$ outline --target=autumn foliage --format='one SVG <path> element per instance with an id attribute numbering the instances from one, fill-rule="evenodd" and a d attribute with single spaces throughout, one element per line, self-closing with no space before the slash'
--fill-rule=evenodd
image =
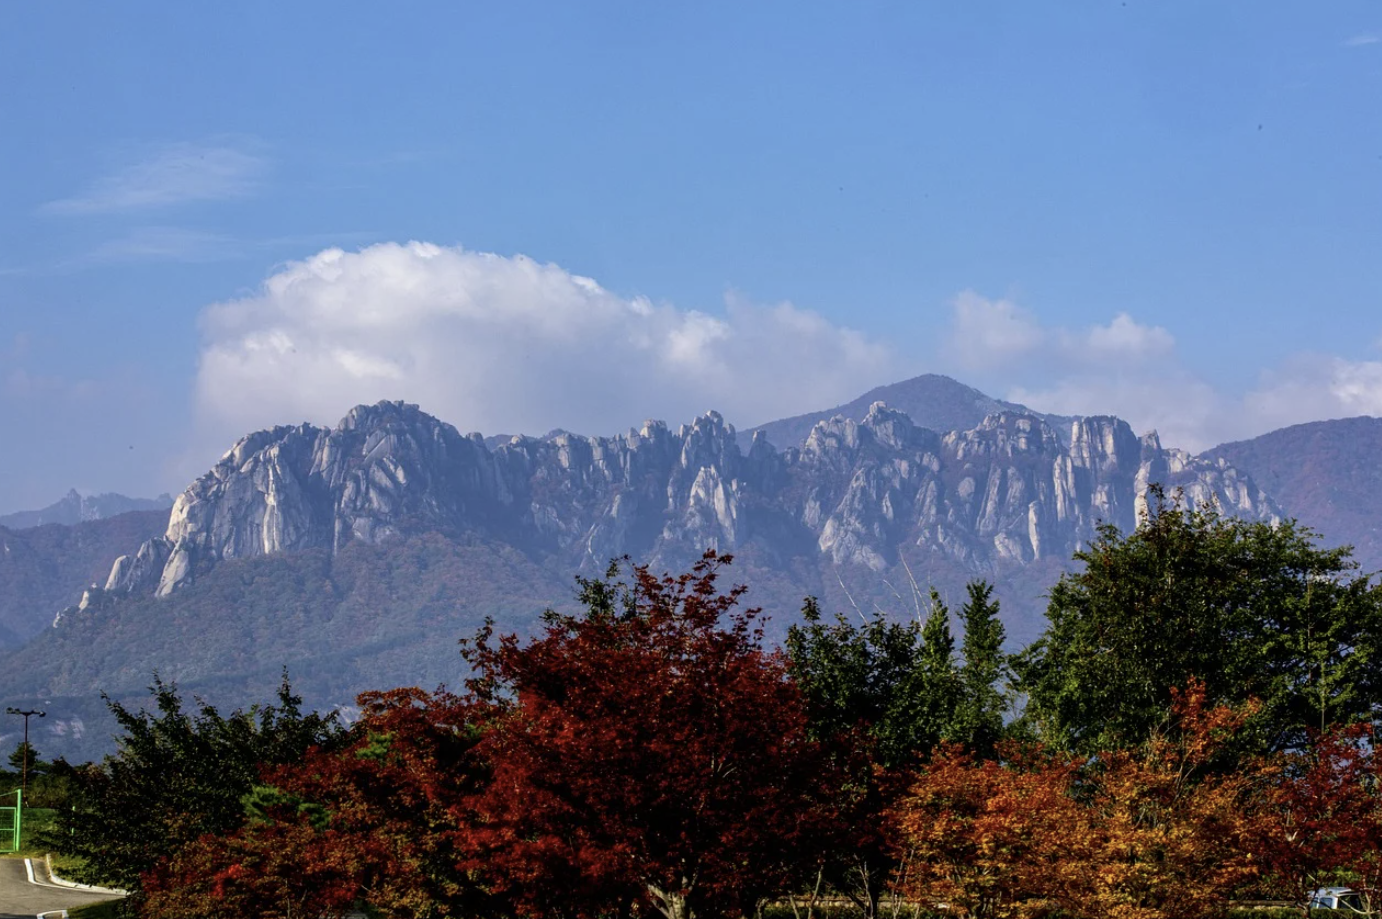
<path id="1" fill-rule="evenodd" d="M 581 614 L 548 614 L 530 639 L 484 631 L 462 649 L 474 674 L 461 694 L 405 689 L 361 695 L 359 719 L 343 734 L 284 705 L 290 717 L 187 720 L 167 689 L 161 716 L 138 716 L 125 760 L 101 775 L 101 788 L 135 768 L 155 785 L 170 737 L 180 751 L 203 732 L 229 749 L 241 734 L 259 745 L 257 781 L 213 794 L 214 756 L 198 758 L 199 794 L 223 804 L 214 832 L 169 823 L 177 851 L 150 856 L 132 905 L 143 919 L 329 919 L 368 909 L 390 917 L 731 919 L 808 890 L 851 897 L 868 917 L 880 915 L 884 893 L 919 916 L 928 910 L 963 919 L 1214 919 L 1231 898 L 1252 892 L 1303 904 L 1310 890 L 1344 876 L 1370 900 L 1382 884 L 1382 773 L 1367 725 L 1334 727 L 1285 752 L 1264 754 L 1253 733 L 1262 713 L 1257 703 L 1213 704 L 1199 679 L 1171 691 L 1171 706 L 1159 725 L 1134 746 L 1092 751 L 1049 748 L 1018 732 L 1000 743 L 999 695 L 990 694 L 963 719 L 937 720 L 927 692 L 960 694 L 946 614 L 915 628 L 873 623 L 859 636 L 844 622 L 796 634 L 794 662 L 763 644 L 756 610 L 741 608 L 742 586 L 722 593 L 716 581 L 728 559 L 709 554 L 685 575 L 660 577 L 627 563 L 580 584 Z M 976 673 L 1002 674 L 1001 633 L 986 591 L 973 591 L 964 661 Z M 969 681 L 987 692 L 995 677 L 980 675 Z"/>
<path id="2" fill-rule="evenodd" d="M 237 833 L 227 836 L 207 835 L 155 869 L 146 881 L 142 914 L 150 919 L 340 916 L 362 901 L 401 918 L 474 913 L 490 905 L 488 895 L 457 865 L 456 850 L 467 822 L 465 804 L 486 774 L 475 755 L 479 735 L 473 705 L 453 695 L 406 689 L 361 696 L 362 716 L 352 732 L 352 743 L 341 749 L 311 751 L 302 763 L 265 770 L 263 783 L 245 800 L 251 817 Z"/>
<path id="3" fill-rule="evenodd" d="M 1141 748 L 1078 758 L 1036 750 L 1008 749 L 1000 760 L 979 762 L 955 748 L 941 750 L 925 768 L 895 817 L 906 857 L 899 881 L 913 898 L 926 902 L 952 904 L 960 916 L 980 918 L 1044 916 L 1058 908 L 1065 916 L 1125 919 L 1194 919 L 1216 915 L 1229 895 L 1258 872 L 1250 845 L 1264 817 L 1256 775 L 1246 770 L 1216 770 L 1214 761 L 1245 721 L 1249 711 L 1205 707 L 1203 685 L 1196 683 L 1175 698 L 1172 724 Z"/>
<path id="4" fill-rule="evenodd" d="M 494 777 L 476 798 L 470 867 L 489 876 L 494 888 L 527 916 L 596 915 L 653 909 L 669 918 L 741 914 L 792 883 L 827 806 L 824 763 L 807 735 L 804 711 L 781 654 L 761 649 L 753 612 L 737 608 L 742 588 L 721 595 L 714 584 L 722 561 L 710 555 L 685 576 L 658 578 L 637 567 L 629 584 L 586 583 L 587 616 L 548 618 L 543 634 L 525 645 L 513 636 L 479 642 L 472 652 L 478 697 L 497 710 L 481 748 Z"/>

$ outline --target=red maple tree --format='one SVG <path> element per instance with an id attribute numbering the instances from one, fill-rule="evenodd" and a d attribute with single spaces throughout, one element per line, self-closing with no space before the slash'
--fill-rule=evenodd
<path id="1" fill-rule="evenodd" d="M 1382 906 L 1377 890 L 1382 883 L 1382 864 L 1378 864 L 1382 843 L 1382 804 L 1379 795 L 1382 767 L 1377 758 L 1370 725 L 1340 726 L 1313 737 L 1309 746 L 1286 754 L 1263 765 L 1274 773 L 1270 793 L 1270 819 L 1261 826 L 1254 850 L 1280 888 L 1278 892 L 1297 902 L 1306 916 L 1310 891 L 1334 881 L 1342 872 L 1353 876 L 1371 911 Z"/>
<path id="2" fill-rule="evenodd" d="M 465 865 L 486 875 L 495 893 L 509 897 L 526 915 L 584 915 L 655 910 L 669 919 L 742 915 L 768 894 L 776 894 L 808 863 L 816 822 L 824 811 L 824 760 L 807 737 L 803 706 L 780 653 L 762 649 L 756 611 L 739 608 L 743 587 L 721 594 L 715 586 L 719 570 L 730 559 L 710 553 L 681 577 L 655 577 L 644 567 L 632 567 L 630 582 L 584 581 L 585 612 L 578 616 L 547 615 L 543 632 L 531 641 L 483 636 L 467 652 L 477 674 L 471 690 L 496 713 L 479 749 L 492 771 L 492 780 L 475 799 Z"/>

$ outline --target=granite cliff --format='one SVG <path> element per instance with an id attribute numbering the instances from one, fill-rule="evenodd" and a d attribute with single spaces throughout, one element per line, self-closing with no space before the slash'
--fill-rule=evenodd
<path id="1" fill-rule="evenodd" d="M 1039 416 L 1008 411 L 987 416 L 972 430 L 937 433 L 877 401 L 860 422 L 839 416 L 815 423 L 802 445 L 778 452 L 761 432 L 741 451 L 734 428 L 713 411 L 676 430 L 654 420 L 619 437 L 585 437 L 564 433 L 545 439 L 517 437 L 491 450 L 479 434 L 465 435 L 411 405 L 393 402 L 354 408 L 334 430 L 305 425 L 261 431 L 243 439 L 175 501 L 166 533 L 116 560 L 104 585 L 92 586 L 78 610 L 140 592 L 167 597 L 188 587 L 210 568 L 230 560 L 315 549 L 337 553 L 350 543 L 376 544 L 424 532 L 500 542 L 589 572 L 624 554 L 667 568 L 682 566 L 708 548 L 737 554 L 751 545 L 766 560 L 810 556 L 829 564 L 885 572 L 913 553 L 945 559 L 976 576 L 997 577 L 1007 568 L 1047 559 L 1063 562 L 1105 522 L 1132 529 L 1151 482 L 1182 489 L 1192 506 L 1214 501 L 1227 512 L 1255 519 L 1279 518 L 1277 506 L 1249 479 L 1228 465 L 1162 447 L 1153 433 L 1140 438 L 1116 417 L 1083 417 L 1060 433 Z"/>

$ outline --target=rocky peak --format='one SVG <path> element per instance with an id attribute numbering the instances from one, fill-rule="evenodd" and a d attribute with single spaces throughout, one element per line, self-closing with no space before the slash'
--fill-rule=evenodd
<path id="1" fill-rule="evenodd" d="M 1089 416 L 1072 422 L 1070 452 L 1075 465 L 1095 470 L 1102 475 L 1134 475 L 1142 459 L 1143 445 L 1126 422 L 1111 416 Z"/>
<path id="2" fill-rule="evenodd" d="M 943 448 L 952 453 L 957 461 L 1002 457 L 1010 459 L 1024 455 L 1050 454 L 1061 451 L 1061 442 L 1055 432 L 1038 416 L 1006 411 L 986 416 L 980 424 L 972 430 L 947 434 L 943 440 Z"/>
<path id="3" fill-rule="evenodd" d="M 725 473 L 732 474 L 741 454 L 735 439 L 734 427 L 725 423 L 719 412 L 709 411 L 694 420 L 689 426 L 683 425 L 677 433 L 682 445 L 679 460 L 681 468 L 694 474 L 703 468 L 712 467 Z"/>
<path id="4" fill-rule="evenodd" d="M 912 419 L 903 413 L 889 408 L 884 401 L 876 401 L 870 405 L 868 412 L 860 423 L 860 429 L 868 431 L 874 441 L 891 450 L 900 451 L 912 446 L 916 442 L 921 429 L 913 423 Z"/>

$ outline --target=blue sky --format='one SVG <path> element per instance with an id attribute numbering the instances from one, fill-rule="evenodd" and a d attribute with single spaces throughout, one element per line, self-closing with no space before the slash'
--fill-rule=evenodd
<path id="1" fill-rule="evenodd" d="M 1046 411 L 1115 413 L 1192 450 L 1305 420 L 1382 412 L 1382 9 L 1374 2 L 1127 2 L 1102 3 L 690 4 L 444 3 L 6 4 L 0 22 L 0 421 L 10 440 L 0 457 L 0 511 L 48 503 L 69 487 L 143 494 L 179 490 L 243 432 L 277 423 L 334 423 L 354 402 L 404 397 L 467 430 L 614 433 L 653 415 L 676 423 L 715 407 L 740 427 L 849 400 L 871 386 L 934 370 Z"/>

